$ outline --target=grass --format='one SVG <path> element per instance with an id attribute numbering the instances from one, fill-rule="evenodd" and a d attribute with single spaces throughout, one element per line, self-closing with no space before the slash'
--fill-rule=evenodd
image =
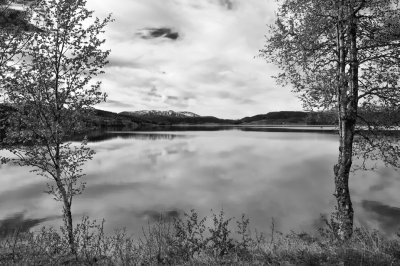
<path id="1" fill-rule="evenodd" d="M 326 220 L 326 226 L 313 234 L 293 232 L 286 234 L 276 231 L 272 222 L 271 231 L 268 235 L 249 230 L 249 219 L 244 216 L 237 220 L 225 217 L 224 212 L 212 213 L 210 217 L 199 217 L 194 210 L 180 218 L 172 221 L 167 221 L 161 216 L 158 222 L 146 226 L 143 230 L 142 236 L 138 238 L 131 237 L 123 230 L 116 231 L 112 234 L 106 235 L 103 229 L 104 222 L 91 221 L 85 216 L 75 229 L 78 254 L 74 256 L 70 255 L 65 229 L 55 230 L 51 228 L 43 228 L 39 231 L 18 233 L 18 231 L 0 240 L 0 265 L 7 265 L 400 265 L 400 235 L 395 239 L 387 239 L 378 232 L 360 228 L 355 228 L 353 238 L 346 242 L 342 242 L 337 239 L 331 229 L 330 223 Z"/>

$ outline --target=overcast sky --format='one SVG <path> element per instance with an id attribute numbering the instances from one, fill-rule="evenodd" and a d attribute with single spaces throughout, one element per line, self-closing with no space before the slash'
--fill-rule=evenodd
<path id="1" fill-rule="evenodd" d="M 276 71 L 276 67 L 257 57 L 258 50 L 262 48 L 267 30 L 266 25 L 273 22 L 276 9 L 275 0 L 120 0 L 108 1 L 88 0 L 89 8 L 96 11 L 97 16 L 102 17 L 111 12 L 116 20 L 106 29 L 107 47 L 111 49 L 110 64 L 105 68 L 106 74 L 102 76 L 104 89 L 109 95 L 107 103 L 101 104 L 98 108 L 116 112 L 152 109 L 161 110 L 192 111 L 200 115 L 212 115 L 223 118 L 237 118 L 281 110 L 301 110 L 301 104 L 294 94 L 290 93 L 290 88 L 283 88 L 277 85 L 271 77 Z"/>

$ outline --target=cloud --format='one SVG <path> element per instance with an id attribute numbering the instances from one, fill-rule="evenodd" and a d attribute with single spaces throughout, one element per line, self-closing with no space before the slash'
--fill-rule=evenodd
<path id="1" fill-rule="evenodd" d="M 138 64 L 135 60 L 112 56 L 111 56 L 109 61 L 110 61 L 106 66 L 106 68 L 110 69 L 111 68 L 116 68 L 116 67 L 120 68 L 124 68 L 139 69 L 143 67 L 143 65 Z"/>
<path id="2" fill-rule="evenodd" d="M 398 181 L 398 176 L 395 172 L 394 169 L 388 168 L 384 168 L 380 169 L 377 169 L 377 173 L 379 176 L 379 183 L 374 184 L 369 188 L 369 192 L 374 193 L 384 193 L 384 190 L 389 187 L 393 187 Z"/>
<path id="3" fill-rule="evenodd" d="M 229 10 L 232 10 L 234 6 L 234 4 L 232 0 L 219 0 L 220 4 L 224 7 L 225 7 Z"/>
<path id="4" fill-rule="evenodd" d="M 184 108 L 184 109 L 189 107 L 188 101 L 189 102 L 188 98 L 181 98 L 174 96 L 167 96 L 165 103 L 173 107 L 175 107 L 180 108 L 178 109 Z"/>
<path id="5" fill-rule="evenodd" d="M 259 58 L 255 58 L 262 47 L 267 29 L 266 24 L 272 23 L 276 6 L 275 1 L 243 0 L 206 0 L 202 1 L 172 0 L 168 1 L 158 0 L 121 0 L 114 2 L 88 0 L 89 7 L 95 10 L 97 16 L 103 16 L 112 11 L 116 20 L 106 30 L 106 48 L 111 49 L 110 64 L 106 70 L 107 74 L 102 76 L 105 90 L 112 99 L 122 101 L 134 107 L 131 111 L 147 109 L 189 111 L 204 115 L 212 115 L 228 118 L 239 118 L 256 114 L 279 110 L 301 110 L 301 104 L 288 88 L 278 87 L 270 76 L 277 74 L 277 67 L 269 64 Z M 127 106 L 108 105 L 111 111 L 126 111 Z"/>
<path id="6" fill-rule="evenodd" d="M 102 106 L 109 107 L 119 107 L 128 108 L 132 108 L 135 106 L 132 104 L 130 104 L 123 101 L 119 100 L 108 99 L 107 102 L 102 105 Z"/>
<path id="7" fill-rule="evenodd" d="M 154 85 L 151 90 L 149 90 L 151 91 L 146 94 L 149 96 L 158 98 L 162 98 L 162 95 L 158 93 L 158 91 L 156 87 Z"/>
<path id="8" fill-rule="evenodd" d="M 165 38 L 173 40 L 177 40 L 179 37 L 179 33 L 168 28 L 144 28 L 146 29 L 142 29 L 137 32 L 137 35 L 144 39 L 163 38 Z"/>

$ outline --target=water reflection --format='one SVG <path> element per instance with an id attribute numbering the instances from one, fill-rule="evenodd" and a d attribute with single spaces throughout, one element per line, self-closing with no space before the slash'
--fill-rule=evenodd
<path id="1" fill-rule="evenodd" d="M 24 212 L 19 212 L 21 213 L 16 213 L 9 216 L 1 220 L 0 221 L 0 238 L 5 238 L 3 237 L 11 236 L 18 233 L 25 233 L 30 231 L 30 229 L 46 221 L 48 221 L 61 218 L 62 217 L 56 216 L 37 219 L 31 218 L 26 218 Z"/>
<path id="2" fill-rule="evenodd" d="M 157 131 L 134 131 L 136 132 L 128 131 L 95 131 L 88 134 L 88 140 L 92 142 L 99 142 L 116 138 L 128 139 L 132 138 L 141 139 L 157 140 L 162 139 L 167 139 L 172 140 L 176 138 L 186 138 L 191 136 L 179 134 L 175 134 L 176 132 L 203 131 L 246 131 L 269 132 L 292 132 L 315 133 L 319 133 L 336 134 L 337 130 L 333 127 L 297 126 L 290 127 L 276 126 L 163 126 L 165 127 L 158 128 Z M 81 137 L 76 139 L 77 141 L 81 139 Z"/>
<path id="3" fill-rule="evenodd" d="M 117 131 L 113 132 L 105 131 L 107 132 L 102 131 L 98 131 L 98 132 L 89 133 L 87 137 L 90 142 L 100 142 L 116 138 L 127 139 L 133 139 L 156 140 L 161 140 L 159 139 L 168 140 L 172 140 L 176 138 L 187 138 L 188 136 L 183 135 L 179 135 L 167 133 L 156 133 L 152 132 L 147 133 L 143 132 L 137 133 L 139 132 L 125 132 L 121 131 L 119 132 Z"/>
<path id="4" fill-rule="evenodd" d="M 363 200 L 361 203 L 362 208 L 364 208 L 371 220 L 376 220 L 379 224 L 381 228 L 385 228 L 387 232 L 395 232 L 400 229 L 399 220 L 400 222 L 400 207 L 398 206 L 396 207 L 384 204 L 380 202 L 376 201 L 367 200 Z"/>
<path id="5" fill-rule="evenodd" d="M 321 134 L 313 132 L 266 132 L 235 130 L 220 131 L 194 131 L 134 132 L 110 132 L 103 136 L 99 136 L 89 144 L 96 152 L 96 157 L 85 166 L 87 189 L 74 202 L 73 210 L 77 218 L 85 213 L 93 218 L 106 219 L 107 230 L 125 227 L 133 233 L 140 234 L 142 226 L 159 217 L 160 213 L 165 213 L 168 220 L 194 208 L 202 216 L 209 215 L 211 209 L 218 212 L 222 207 L 228 216 L 240 217 L 243 212 L 250 218 L 252 227 L 267 232 L 273 217 L 278 230 L 313 230 L 319 222 L 320 215 L 332 212 L 335 200 L 332 195 L 334 191 L 332 167 L 337 157 L 337 136 L 333 134 Z M 350 180 L 357 223 L 383 229 L 391 235 L 396 229 L 395 220 L 399 218 L 398 213 L 400 181 L 397 173 L 386 169 L 375 172 L 356 172 Z M 28 173 L 27 169 L 8 167 L 0 169 L 0 214 L 12 210 L 28 210 L 29 217 L 48 217 L 60 213 L 60 208 L 48 195 L 41 193 L 45 188 L 45 180 Z M 55 224 L 53 220 L 47 221 L 43 224 Z"/>
<path id="6" fill-rule="evenodd" d="M 157 131 L 177 131 L 175 132 L 183 131 L 187 132 L 190 131 L 212 131 L 235 130 L 244 131 L 279 132 L 305 132 L 312 133 L 310 132 L 319 133 L 337 133 L 337 128 L 333 126 L 300 126 L 294 125 L 290 126 L 286 125 L 227 125 L 223 126 L 219 125 L 208 125 L 210 126 L 202 125 L 175 125 L 173 126 L 165 126 L 157 129 Z"/>

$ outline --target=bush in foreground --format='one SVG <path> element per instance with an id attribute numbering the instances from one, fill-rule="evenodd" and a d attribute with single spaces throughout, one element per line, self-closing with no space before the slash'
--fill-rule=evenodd
<path id="1" fill-rule="evenodd" d="M 316 237 L 306 233 L 294 233 L 284 234 L 274 230 L 274 224 L 271 228 L 271 232 L 267 238 L 265 234 L 249 231 L 249 219 L 243 216 L 235 222 L 233 218 L 226 218 L 223 211 L 201 219 L 194 210 L 182 217 L 171 222 L 166 220 L 161 216 L 158 222 L 148 225 L 140 238 L 134 238 L 128 235 L 124 230 L 120 230 L 110 235 L 106 235 L 103 229 L 104 221 L 100 224 L 90 220 L 85 216 L 77 226 L 74 233 L 77 241 L 77 256 L 71 256 L 68 244 L 68 237 L 64 228 L 58 231 L 51 228 L 43 228 L 39 231 L 31 233 L 16 233 L 0 240 L 0 264 L 7 265 L 188 265 L 326 265 L 400 265 L 400 239 L 387 239 L 376 231 L 369 231 L 365 229 L 356 229 L 353 238 L 346 242 L 337 240 L 328 221 L 326 227 L 320 229 Z"/>

